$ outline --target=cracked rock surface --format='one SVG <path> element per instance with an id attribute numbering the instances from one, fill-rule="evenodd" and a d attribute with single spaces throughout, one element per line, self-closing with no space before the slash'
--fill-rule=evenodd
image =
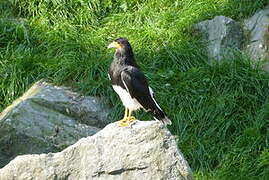
<path id="1" fill-rule="evenodd" d="M 28 179 L 35 180 L 41 179 L 52 180 L 68 179 L 69 180 L 139 180 L 188 180 L 192 179 L 192 174 L 189 166 L 182 154 L 177 147 L 177 144 L 174 138 L 163 124 L 157 121 L 135 121 L 130 127 L 118 127 L 116 123 L 109 124 L 105 128 L 94 135 L 80 140 L 76 143 L 67 148 L 61 152 L 36 155 L 28 155 L 18 156 L 2 169 L 0 169 L 0 180 L 24 180 Z"/>
<path id="2" fill-rule="evenodd" d="M 108 124 L 108 109 L 103 106 L 99 98 L 93 97 L 85 97 L 69 90 L 67 87 L 57 86 L 42 81 L 36 83 L 21 97 L 15 101 L 0 114 L 0 168 L 7 164 L 12 159 L 18 155 L 54 152 L 58 152 L 71 145 L 81 138 L 94 134 L 100 130 L 99 128 Z"/>

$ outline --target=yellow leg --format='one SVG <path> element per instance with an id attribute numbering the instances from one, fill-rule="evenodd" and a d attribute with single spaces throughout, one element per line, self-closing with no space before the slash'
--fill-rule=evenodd
<path id="1" fill-rule="evenodd" d="M 127 121 L 125 120 L 127 120 L 128 112 L 128 108 L 125 108 L 125 111 L 123 120 Z"/>
<path id="2" fill-rule="evenodd" d="M 128 110 L 129 109 L 125 108 L 125 111 L 123 119 L 117 122 L 118 126 L 123 127 L 128 126 L 128 121 L 127 123 L 128 119 Z"/>
<path id="3" fill-rule="evenodd" d="M 128 124 L 129 123 L 133 122 L 136 118 L 133 116 L 131 116 L 132 112 L 130 109 L 129 112 L 127 119 Z"/>

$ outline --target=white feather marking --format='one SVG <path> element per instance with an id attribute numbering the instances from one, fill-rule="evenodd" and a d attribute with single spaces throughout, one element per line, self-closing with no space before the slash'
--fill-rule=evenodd
<path id="1" fill-rule="evenodd" d="M 134 111 L 139 109 L 142 108 L 141 104 L 134 98 L 131 97 L 131 96 L 128 91 L 119 86 L 115 85 L 112 86 L 115 91 L 119 96 L 124 106 L 128 108 L 129 110 Z"/>
<path id="2" fill-rule="evenodd" d="M 149 91 L 152 98 L 155 103 L 156 106 L 162 111 L 162 110 L 154 98 L 154 93 L 151 87 L 149 87 Z"/>
<path id="3" fill-rule="evenodd" d="M 154 93 L 151 87 L 149 87 L 149 91 L 152 98 L 154 94 Z"/>
<path id="4" fill-rule="evenodd" d="M 125 88 L 128 92 L 129 94 L 129 90 L 123 78 L 122 77 L 123 77 L 121 72 L 121 78 L 121 79 L 125 87 Z"/>

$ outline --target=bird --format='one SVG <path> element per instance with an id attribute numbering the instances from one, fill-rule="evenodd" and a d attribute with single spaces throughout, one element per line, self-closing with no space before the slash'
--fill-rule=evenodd
<path id="1" fill-rule="evenodd" d="M 155 100 L 153 91 L 151 87 L 149 87 L 148 82 L 145 76 L 138 66 L 134 57 L 134 54 L 131 45 L 127 39 L 121 37 L 116 39 L 108 45 L 108 48 L 116 48 L 112 63 L 110 65 L 108 72 L 108 76 L 112 84 L 113 89 L 118 95 L 122 102 L 125 107 L 125 111 L 123 119 L 118 121 L 118 125 L 122 127 L 130 125 L 136 118 L 132 116 L 132 112 L 138 110 L 142 108 L 147 112 L 149 112 L 153 115 L 154 119 L 162 122 L 166 125 L 172 125 L 171 121 Z"/>

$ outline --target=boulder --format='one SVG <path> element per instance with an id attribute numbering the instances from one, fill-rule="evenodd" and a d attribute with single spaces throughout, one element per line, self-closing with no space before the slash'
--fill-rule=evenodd
<path id="1" fill-rule="evenodd" d="M 120 127 L 115 123 L 110 124 L 96 134 L 80 140 L 76 143 L 65 149 L 62 152 L 36 155 L 28 155 L 18 156 L 2 169 L 0 169 L 0 179 L 3 180 L 40 180 L 38 179 L 55 180 L 65 179 L 72 180 L 142 180 L 140 179 L 151 180 L 188 180 L 192 179 L 192 175 L 191 170 L 187 162 L 178 148 L 175 139 L 161 122 L 157 121 L 135 121 L 130 127 Z"/>
<path id="2" fill-rule="evenodd" d="M 264 59 L 269 60 L 269 5 L 264 8 L 266 9 L 261 10 L 256 13 L 251 17 L 248 19 L 244 21 L 244 28 L 247 32 L 248 36 L 248 41 L 246 46 L 246 50 L 252 59 L 257 60 Z"/>
<path id="3" fill-rule="evenodd" d="M 23 96 L 19 98 L 11 105 L 4 110 L 0 115 L 0 166 L 1 168 L 17 155 L 24 154 L 40 153 L 57 152 L 74 143 L 81 138 L 94 134 L 99 131 L 99 127 L 103 127 L 109 122 L 108 117 L 109 110 L 102 104 L 99 98 L 93 97 L 84 97 L 63 87 L 55 86 L 45 82 L 38 82 L 31 87 Z"/>
<path id="4" fill-rule="evenodd" d="M 202 40 L 204 43 L 206 47 L 208 56 L 212 59 L 218 60 L 222 60 L 224 58 L 228 58 L 233 57 L 234 52 L 243 48 L 243 43 L 244 39 L 243 28 L 241 28 L 240 24 L 236 22 L 230 18 L 223 16 L 217 16 L 211 20 L 206 20 L 194 25 L 193 27 L 194 33 L 200 35 Z"/>

